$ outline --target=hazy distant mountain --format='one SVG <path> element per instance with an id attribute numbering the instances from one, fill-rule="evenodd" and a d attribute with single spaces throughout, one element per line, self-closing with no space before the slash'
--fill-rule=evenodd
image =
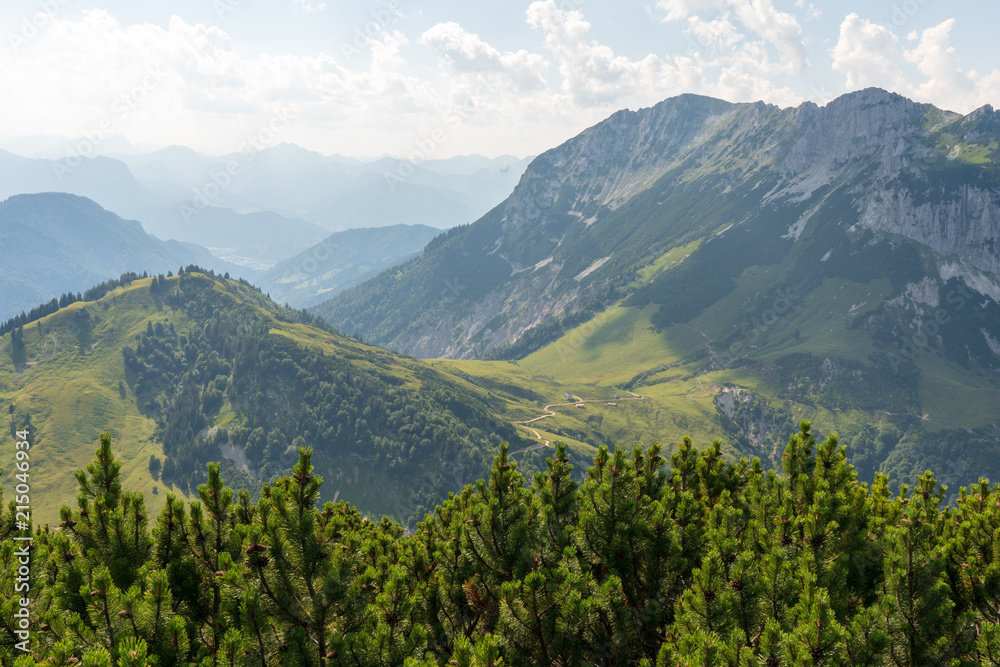
<path id="1" fill-rule="evenodd" d="M 0 150 L 0 199 L 22 193 L 65 192 L 89 198 L 122 217 L 139 220 L 147 231 L 159 237 L 202 245 L 238 264 L 256 269 L 265 268 L 308 247 L 325 237 L 325 230 L 320 226 L 274 213 L 258 211 L 239 212 L 221 205 L 226 201 L 225 190 L 215 199 L 193 200 L 189 189 L 181 185 L 140 183 L 124 162 L 107 157 L 55 160 L 27 158 Z M 211 182 L 206 176 L 199 187 L 203 189 Z M 175 165 L 180 173 L 184 173 L 184 165 Z"/>
<path id="2" fill-rule="evenodd" d="M 122 135 L 113 135 L 96 140 L 85 137 L 74 138 L 57 135 L 32 135 L 0 140 L 0 149 L 25 157 L 58 160 L 74 155 L 103 156 L 114 156 L 122 154 L 138 154 L 159 149 L 145 145 L 135 145 Z"/>
<path id="3" fill-rule="evenodd" d="M 395 225 L 387 227 L 354 229 L 335 233 L 317 245 L 294 257 L 277 264 L 260 277 L 259 286 L 276 301 L 298 308 L 309 307 L 376 275 L 383 270 L 417 256 L 424 247 L 441 230 L 421 225 Z"/>
<path id="4" fill-rule="evenodd" d="M 147 234 L 138 222 L 123 219 L 88 199 L 63 193 L 15 195 L 0 203 L 0 297 L 0 320 L 4 320 L 68 292 L 77 292 L 129 271 L 157 273 L 176 272 L 180 267 L 195 264 L 223 272 L 237 268 L 217 259 L 203 248 L 173 241 L 162 241 Z"/>
<path id="5" fill-rule="evenodd" d="M 61 191 L 88 197 L 123 217 L 139 220 L 147 231 L 159 237 L 199 244 L 227 260 L 259 271 L 306 250 L 333 231 L 400 225 L 422 225 L 442 229 L 474 221 L 509 195 L 529 162 L 509 155 L 493 158 L 472 155 L 425 162 L 418 167 L 391 157 L 369 162 L 338 156 L 326 156 L 289 143 L 258 151 L 251 149 L 223 156 L 209 156 L 178 145 L 143 153 L 118 135 L 97 144 L 63 137 L 34 136 L 0 142 L 12 152 L 0 150 L 0 198 L 17 194 Z M 72 157 L 75 145 L 85 145 L 82 154 L 93 148 L 93 158 Z"/>
<path id="6" fill-rule="evenodd" d="M 215 176 L 230 181 L 211 204 L 239 211 L 270 211 L 323 226 L 330 231 L 401 224 L 422 224 L 440 229 L 474 221 L 510 194 L 529 161 L 510 156 L 492 158 L 469 156 L 427 161 L 410 171 L 412 166 L 393 157 L 365 162 L 339 156 L 325 156 L 293 144 L 281 144 L 258 152 L 251 150 L 218 157 L 207 156 L 176 145 L 150 154 L 117 156 L 130 167 L 137 180 L 152 189 L 192 200 L 192 191 L 210 188 Z M 229 166 L 239 173 L 229 179 L 224 174 Z"/>

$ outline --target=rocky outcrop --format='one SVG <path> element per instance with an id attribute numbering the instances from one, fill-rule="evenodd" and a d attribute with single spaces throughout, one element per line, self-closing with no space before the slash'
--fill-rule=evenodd
<path id="1" fill-rule="evenodd" d="M 962 184 L 953 196 L 921 201 L 908 189 L 892 189 L 884 187 L 863 196 L 860 205 L 861 211 L 859 223 L 871 229 L 902 235 L 917 241 L 944 255 L 953 255 L 983 271 L 1000 274 L 1000 193 Z"/>
<path id="2" fill-rule="evenodd" d="M 629 284 L 633 272 L 665 252 L 656 239 L 710 233 L 790 207 L 793 212 L 792 224 L 775 237 L 775 243 L 798 242 L 805 229 L 823 216 L 824 207 L 837 206 L 837 224 L 912 239 L 955 263 L 1000 275 L 1000 172 L 987 148 L 1000 142 L 1000 114 L 986 106 L 964 117 L 873 88 L 845 95 L 822 107 L 809 103 L 787 110 L 763 103 L 735 104 L 687 94 L 638 111 L 622 111 L 533 160 L 510 197 L 488 217 L 464 229 L 452 252 L 423 258 L 413 275 L 428 276 L 469 253 L 510 265 L 510 272 L 484 295 L 454 304 L 431 317 L 387 322 L 378 301 L 421 300 L 420 285 L 404 277 L 385 292 L 368 294 L 371 305 L 349 303 L 351 327 L 366 336 L 366 329 L 381 332 L 374 342 L 419 356 L 477 357 L 513 342 L 538 325 L 582 308 L 582 303 L 605 286 Z M 730 196 L 733 219 L 702 221 Z M 339 327 L 337 302 L 332 302 L 330 321 Z M 607 256 L 613 259 L 587 273 L 586 269 Z M 964 172 L 956 166 L 981 176 L 962 181 Z M 994 171 L 975 172 L 984 160 Z M 423 281 L 440 291 L 440 282 Z M 972 150 L 976 160 L 963 162 Z"/>

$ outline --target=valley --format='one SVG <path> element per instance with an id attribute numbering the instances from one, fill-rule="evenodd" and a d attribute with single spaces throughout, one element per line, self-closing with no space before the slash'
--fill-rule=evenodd
<path id="1" fill-rule="evenodd" d="M 285 470 L 298 447 L 313 446 L 328 483 L 329 499 L 352 500 L 373 514 L 412 519 L 418 511 L 481 475 L 501 441 L 529 445 L 495 411 L 502 406 L 491 393 L 459 382 L 422 363 L 338 335 L 310 317 L 278 305 L 245 282 L 231 281 L 190 267 L 184 274 L 134 280 L 93 302 L 80 301 L 23 327 L 23 336 L 8 334 L 0 341 L 0 396 L 10 408 L 10 428 L 31 427 L 38 459 L 35 465 L 36 522 L 54 523 L 61 505 L 72 504 L 74 471 L 90 461 L 100 433 L 111 433 L 123 462 L 122 477 L 157 512 L 169 493 L 190 496 L 204 479 L 205 463 L 222 460 L 229 484 L 251 490 Z M 253 466 L 245 473 L 221 454 L 234 444 Z M 160 462 L 158 476 L 149 465 L 151 455 Z"/>
<path id="2" fill-rule="evenodd" d="M 759 458 L 767 468 L 780 468 L 784 440 L 807 418 L 819 435 L 838 433 L 862 481 L 884 472 L 897 484 L 933 468 L 953 490 L 980 474 L 1000 479 L 1000 281 L 974 243 L 989 244 L 995 230 L 986 224 L 959 231 L 949 212 L 968 192 L 945 187 L 919 205 L 946 224 L 949 247 L 902 223 L 873 222 L 858 184 L 881 168 L 886 188 L 932 187 L 960 166 L 977 184 L 976 215 L 990 217 L 1000 189 L 988 149 L 957 165 L 938 159 L 955 145 L 986 145 L 1000 127 L 991 111 L 960 117 L 877 90 L 849 94 L 821 110 L 807 105 L 791 111 L 683 95 L 643 112 L 618 114 L 533 161 L 509 198 L 477 221 L 445 232 L 413 225 L 339 232 L 261 275 L 259 290 L 230 264 L 163 275 L 181 256 L 93 302 L 81 301 L 23 326 L 17 349 L 9 334 L 0 341 L 0 394 L 18 419 L 31 419 L 54 452 L 42 518 L 54 520 L 72 471 L 87 462 L 101 430 L 120 437 L 126 477 L 158 508 L 165 489 L 188 495 L 200 484 L 204 463 L 221 460 L 237 487 L 250 488 L 287 470 L 297 446 L 313 446 L 318 468 L 337 482 L 329 492 L 371 513 L 411 523 L 448 493 L 486 473 L 491 454 L 502 440 L 526 471 L 538 470 L 557 441 L 582 471 L 602 446 L 661 443 L 669 453 L 688 435 L 700 442 L 721 441 L 725 461 Z M 82 199 L 33 195 L 7 201 L 73 220 L 82 210 L 111 236 L 137 227 Z M 820 145 L 840 113 L 859 118 L 867 137 L 830 151 Z M 608 183 L 574 167 L 579 156 L 622 172 Z M 146 468 L 151 456 L 161 460 L 168 487 Z M 901 138 L 890 157 L 883 135 Z M 287 147 L 272 155 L 301 156 Z"/>
<path id="3" fill-rule="evenodd" d="M 38 0 L 0 3 L 3 121 L 0 125 L 0 579 L 0 667 L 1000 667 L 1000 73 L 994 37 L 1000 10 L 988 3 L 820 3 L 809 0 L 526 0 L 522 2 L 154 2 Z"/>
<path id="4" fill-rule="evenodd" d="M 451 358 L 432 362 L 487 386 L 504 386 L 510 410 L 520 421 L 566 391 L 589 397 L 635 390 L 651 400 L 642 410 L 556 415 L 533 438 L 562 439 L 584 452 L 609 443 L 677 443 L 687 433 L 701 441 L 721 438 L 730 461 L 746 455 L 777 467 L 783 441 L 801 418 L 809 418 L 820 433 L 839 433 L 862 480 L 872 481 L 877 471 L 903 481 L 934 468 L 954 491 L 974 474 L 998 478 L 1000 392 L 999 285 L 988 250 L 996 240 L 1000 186 L 993 149 L 970 150 L 1000 139 L 1000 120 L 989 106 L 963 117 L 871 88 L 846 95 L 821 108 L 808 104 L 789 110 L 760 104 L 734 105 L 689 94 L 637 112 L 621 112 L 535 160 L 509 200 L 482 219 L 435 239 L 421 257 L 313 308 L 313 312 L 374 342 L 417 356 Z M 523 403 L 528 392 L 542 394 L 531 408 Z"/>

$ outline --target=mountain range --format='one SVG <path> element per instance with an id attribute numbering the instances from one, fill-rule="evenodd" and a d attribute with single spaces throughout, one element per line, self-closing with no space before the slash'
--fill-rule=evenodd
<path id="1" fill-rule="evenodd" d="M 134 279 L 91 301 L 77 301 L 0 338 L 0 397 L 13 424 L 31 431 L 36 455 L 32 462 L 33 514 L 37 523 L 56 521 L 60 505 L 73 503 L 73 472 L 90 459 L 101 432 L 111 433 L 124 463 L 122 478 L 144 494 L 149 507 L 162 508 L 167 492 L 195 497 L 207 462 L 224 461 L 227 483 L 256 492 L 264 482 L 292 467 L 298 447 L 314 447 L 318 470 L 329 480 L 327 500 L 348 500 L 376 515 L 386 514 L 404 520 L 420 517 L 450 492 L 482 476 L 503 439 L 523 449 L 533 444 L 497 413 L 504 403 L 490 393 L 421 362 L 334 334 L 318 319 L 278 305 L 246 282 L 228 279 L 189 265 L 176 275 Z M 13 473 L 9 468 L 2 484 L 9 489 Z"/>
<path id="2" fill-rule="evenodd" d="M 404 225 L 400 224 L 383 227 L 354 229 L 334 233 L 319 243 L 296 256 L 279 262 L 260 276 L 259 281 L 261 288 L 277 301 L 299 308 L 313 306 L 346 289 L 373 277 L 388 268 L 417 256 L 431 239 L 441 233 L 439 229 L 422 225 Z"/>
<path id="3" fill-rule="evenodd" d="M 512 196 L 482 219 L 437 241 L 420 261 L 319 308 L 334 323 L 361 332 L 374 341 L 417 356 L 480 357 L 551 325 L 551 320 L 605 307 L 635 289 L 627 287 L 639 273 L 675 248 L 716 238 L 733 228 L 730 237 L 754 234 L 771 257 L 744 256 L 741 261 L 787 257 L 805 230 L 813 231 L 826 211 L 838 216 L 835 224 L 854 236 L 867 232 L 893 234 L 910 239 L 940 254 L 945 278 L 1000 271 L 996 165 L 991 159 L 999 136 L 997 113 L 988 107 L 963 117 L 872 88 L 842 97 L 822 108 L 810 103 L 784 110 L 765 104 L 733 104 L 688 94 L 637 112 L 622 111 L 532 162 Z M 442 283 L 449 279 L 463 286 L 452 303 L 438 303 Z M 420 315 L 402 308 L 382 317 L 383 304 L 396 302 L 403 293 Z M 732 288 L 738 265 L 731 264 L 715 295 Z M 835 249 L 829 242 L 816 259 Z"/>
<path id="4" fill-rule="evenodd" d="M 975 469 L 998 476 L 1000 393 L 1000 168 L 1000 115 L 988 106 L 964 116 L 872 88 L 843 96 L 822 107 L 809 103 L 787 110 L 762 103 L 738 104 L 687 94 L 638 111 L 622 111 L 535 159 L 508 200 L 471 225 L 455 228 L 431 242 L 420 257 L 314 307 L 337 328 L 418 358 L 506 359 L 507 378 L 542 377 L 599 389 L 617 387 L 659 398 L 672 416 L 657 416 L 646 437 L 683 433 L 685 422 L 705 435 L 728 434 L 742 453 L 773 459 L 781 450 L 770 448 L 802 415 L 844 436 L 868 478 L 880 469 L 907 478 L 928 468 L 952 471 L 950 482 Z M 561 416 L 565 435 L 597 441 L 609 431 L 594 426 L 602 416 Z"/>
<path id="5" fill-rule="evenodd" d="M 68 292 L 74 293 L 127 272 L 168 273 L 190 264 L 198 264 L 224 272 L 240 268 L 218 259 L 199 246 L 171 241 L 162 241 L 146 233 L 138 222 L 125 220 L 83 197 L 62 193 L 45 193 L 32 195 L 17 195 L 0 202 L 0 303 L 0 320 L 4 320 Z"/>
<path id="6" fill-rule="evenodd" d="M 441 229 L 475 220 L 510 193 L 528 162 L 509 155 L 496 158 L 470 156 L 425 162 L 410 172 L 401 168 L 410 164 L 389 158 L 365 162 L 337 156 L 325 156 L 288 143 L 213 157 L 177 145 L 144 154 L 132 150 L 102 154 L 86 140 L 66 140 L 60 145 L 51 141 L 33 143 L 50 147 L 35 152 L 43 157 L 27 157 L 0 150 L 0 199 L 17 194 L 61 191 L 86 197 L 123 217 L 141 221 L 146 231 L 160 238 L 198 244 L 210 249 L 216 256 L 253 270 L 264 270 L 313 246 L 334 231 L 401 224 L 421 224 Z M 128 147 L 119 142 L 103 148 L 123 150 Z M 27 152 L 28 143 L 11 145 Z"/>
<path id="7" fill-rule="evenodd" d="M 781 443 L 806 417 L 820 435 L 837 431 L 863 480 L 887 473 L 897 484 L 932 468 L 949 484 L 968 484 L 981 474 L 1000 479 L 1000 265 L 998 241 L 1000 119 L 989 106 L 963 116 L 872 88 L 817 105 L 785 109 L 684 95 L 640 111 L 622 111 L 532 161 L 509 197 L 476 221 L 439 233 L 418 226 L 343 232 L 273 267 L 259 283 L 275 299 L 301 308 L 391 262 L 393 267 L 312 307 L 312 315 L 283 308 L 245 281 L 226 280 L 201 270 L 136 282 L 89 303 L 76 303 L 1 340 L 10 363 L 0 378 L 0 396 L 16 405 L 68 405 L 63 386 L 37 379 L 75 373 L 97 403 L 80 408 L 95 419 L 72 421 L 64 408 L 43 415 L 65 430 L 57 437 L 86 449 L 103 420 L 162 460 L 172 485 L 192 489 L 202 462 L 232 456 L 245 474 L 279 474 L 294 443 L 314 445 L 326 476 L 352 480 L 345 491 L 363 510 L 406 518 L 482 471 L 499 439 L 510 440 L 528 470 L 556 440 L 566 442 L 573 461 L 589 461 L 602 444 L 723 440 L 726 458 L 759 457 L 766 466 L 780 466 Z M 85 333 L 72 354 L 49 355 L 65 337 L 46 333 L 58 322 Z M 463 442 L 462 475 L 452 474 L 440 442 Z M 383 499 L 420 498 L 403 512 Z M 368 257 L 353 250 L 384 232 Z M 468 170 L 467 159 L 436 169 Z"/>

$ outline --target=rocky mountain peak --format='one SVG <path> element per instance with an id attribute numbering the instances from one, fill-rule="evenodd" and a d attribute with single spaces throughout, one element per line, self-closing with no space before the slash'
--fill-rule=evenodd
<path id="1" fill-rule="evenodd" d="M 988 106 L 964 117 L 874 87 L 839 97 L 822 107 L 809 102 L 786 110 L 765 103 L 735 104 L 696 95 L 681 95 L 645 109 L 620 111 L 534 160 L 509 198 L 489 215 L 473 225 L 414 268 L 414 275 L 451 275 L 460 262 L 490 268 L 490 280 L 476 278 L 476 301 L 450 304 L 443 314 L 431 303 L 420 320 L 380 316 L 380 302 L 413 297 L 407 276 L 389 279 L 361 305 L 349 295 L 330 306 L 334 324 L 363 332 L 379 330 L 377 342 L 423 356 L 475 357 L 517 342 L 527 332 L 583 311 L 595 312 L 632 288 L 637 276 L 671 248 L 701 239 L 708 248 L 725 230 L 738 226 L 740 235 L 753 226 L 775 225 L 774 237 L 759 249 L 768 253 L 790 240 L 799 244 L 817 224 L 904 237 L 980 271 L 1000 274 L 1000 183 L 996 163 L 996 143 L 1000 138 L 1000 116 Z M 427 295 L 441 295 L 440 280 L 427 284 Z M 828 246 L 815 259 L 831 258 Z"/>

